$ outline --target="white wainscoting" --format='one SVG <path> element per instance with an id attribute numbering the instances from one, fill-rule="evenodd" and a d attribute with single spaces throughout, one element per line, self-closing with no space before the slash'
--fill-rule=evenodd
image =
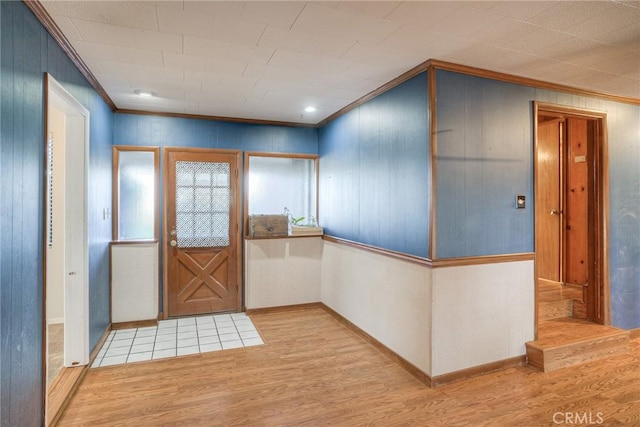
<path id="1" fill-rule="evenodd" d="M 534 284 L 533 261 L 506 262 L 505 263 L 439 268 L 433 270 L 433 300 L 432 377 L 476 366 L 520 356 L 525 354 L 525 342 L 534 339 Z"/>
<path id="2" fill-rule="evenodd" d="M 427 374 L 431 375 L 431 268 L 415 264 L 351 247 L 325 241 L 322 263 L 321 301 L 399 355 Z"/>
<path id="3" fill-rule="evenodd" d="M 253 309 L 320 302 L 320 286 L 321 266 L 323 254 L 323 242 L 322 237 L 315 237 L 272 239 L 265 239 L 245 240 L 245 300 L 247 309 Z"/>
<path id="4" fill-rule="evenodd" d="M 324 241 L 317 237 L 289 239 L 246 240 L 246 307 L 250 309 L 322 302 L 425 373 L 433 377 L 524 355 L 526 343 L 534 338 L 534 293 L 533 260 L 478 265 L 431 268 L 345 245 Z"/>
<path id="5" fill-rule="evenodd" d="M 146 320 L 157 319 L 159 311 L 158 298 L 159 294 L 158 249 L 158 243 L 129 243 L 125 244 L 111 244 L 112 270 L 112 323 L 128 322 Z"/>

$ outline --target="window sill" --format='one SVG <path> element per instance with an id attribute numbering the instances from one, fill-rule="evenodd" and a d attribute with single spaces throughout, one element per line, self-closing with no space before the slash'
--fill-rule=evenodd
<path id="1" fill-rule="evenodd" d="M 284 236 L 270 236 L 256 237 L 244 236 L 245 241 L 246 240 L 266 240 L 287 239 L 309 238 L 321 238 L 323 237 L 322 233 L 317 235 L 306 235 L 290 236 L 292 235 Z"/>
<path id="2" fill-rule="evenodd" d="M 147 244 L 158 243 L 158 239 L 141 239 L 139 240 L 114 240 L 110 242 L 110 245 L 128 245 L 143 244 Z"/>

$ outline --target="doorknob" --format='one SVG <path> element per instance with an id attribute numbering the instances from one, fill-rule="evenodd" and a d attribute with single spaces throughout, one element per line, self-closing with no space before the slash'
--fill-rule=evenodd
<path id="1" fill-rule="evenodd" d="M 177 246 L 177 241 L 175 240 L 171 240 L 170 242 L 170 246 L 175 247 Z"/>
<path id="2" fill-rule="evenodd" d="M 563 213 L 563 211 L 561 210 L 552 209 L 549 213 L 551 215 L 559 215 Z"/>

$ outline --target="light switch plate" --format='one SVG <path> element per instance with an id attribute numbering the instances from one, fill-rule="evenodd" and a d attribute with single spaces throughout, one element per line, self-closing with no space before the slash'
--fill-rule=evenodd
<path id="1" fill-rule="evenodd" d="M 516 198 L 516 208 L 519 209 L 524 209 L 526 206 L 526 199 L 524 195 L 517 195 Z"/>

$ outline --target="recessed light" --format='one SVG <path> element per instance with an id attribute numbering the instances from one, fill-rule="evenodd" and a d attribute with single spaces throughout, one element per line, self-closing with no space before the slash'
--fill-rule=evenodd
<path id="1" fill-rule="evenodd" d="M 134 90 L 134 93 L 140 96 L 145 97 L 153 97 L 154 95 L 154 93 L 150 91 L 141 90 L 137 89 L 138 90 Z"/>
<path id="2" fill-rule="evenodd" d="M 312 113 L 310 112 L 315 112 L 316 110 L 316 108 L 312 106 L 308 106 L 305 108 L 305 112 Z"/>

